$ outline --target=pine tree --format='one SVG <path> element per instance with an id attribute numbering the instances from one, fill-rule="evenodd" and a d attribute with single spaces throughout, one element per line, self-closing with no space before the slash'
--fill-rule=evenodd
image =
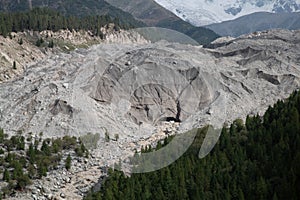
<path id="1" fill-rule="evenodd" d="M 65 164 L 65 168 L 68 170 L 70 170 L 71 166 L 71 157 L 69 154 L 68 157 L 66 159 Z"/>
<path id="2" fill-rule="evenodd" d="M 40 39 L 37 39 L 36 43 L 34 44 L 38 47 L 42 46 L 41 45 L 41 43 Z"/>
<path id="3" fill-rule="evenodd" d="M 48 141 L 44 140 L 41 147 L 41 151 L 46 155 L 49 156 L 51 155 L 51 151 L 49 145 L 48 146 Z"/>
<path id="4" fill-rule="evenodd" d="M 36 159 L 36 150 L 35 150 L 33 145 L 32 142 L 29 146 L 29 148 L 27 152 L 27 156 L 29 157 L 29 160 L 31 164 L 35 163 Z"/>
<path id="5" fill-rule="evenodd" d="M 22 166 L 18 160 L 14 160 L 13 165 L 14 168 L 13 173 L 12 179 L 17 180 L 17 178 L 23 175 L 23 170 Z"/>
<path id="6" fill-rule="evenodd" d="M 28 169 L 28 175 L 32 180 L 36 175 L 36 170 L 32 164 L 29 164 L 27 171 Z"/>
<path id="7" fill-rule="evenodd" d="M 0 143 L 4 143 L 3 142 L 5 138 L 4 130 L 1 128 L 0 129 Z"/>
<path id="8" fill-rule="evenodd" d="M 31 183 L 30 179 L 27 174 L 22 174 L 21 176 L 17 177 L 17 188 L 21 189 L 21 190 L 25 188 L 27 185 Z"/>
<path id="9" fill-rule="evenodd" d="M 47 171 L 48 171 L 46 166 L 45 166 L 41 163 L 39 163 L 38 166 L 38 174 L 40 178 L 43 176 L 47 176 Z"/>
<path id="10" fill-rule="evenodd" d="M 7 182 L 11 181 L 10 180 L 10 174 L 8 170 L 6 168 L 3 174 L 3 180 Z"/>

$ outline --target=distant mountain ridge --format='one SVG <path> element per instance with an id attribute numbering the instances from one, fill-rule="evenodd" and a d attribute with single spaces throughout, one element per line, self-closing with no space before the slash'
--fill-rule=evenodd
<path id="1" fill-rule="evenodd" d="M 138 27 L 144 26 L 146 24 L 149 26 L 155 26 L 172 29 L 183 33 L 191 37 L 201 44 L 206 44 L 214 40 L 220 36 L 209 29 L 200 27 L 196 27 L 184 21 L 169 11 L 159 5 L 152 0 L 126 0 L 122 1 L 116 0 L 87 0 L 83 1 L 77 0 L 6 0 L 0 0 L 0 11 L 21 11 L 30 9 L 30 7 L 47 7 L 55 10 L 67 15 L 83 16 L 90 15 L 107 15 L 118 18 L 122 21 L 130 24 L 134 24 Z"/>
<path id="2" fill-rule="evenodd" d="M 159 4 L 172 12 L 184 20 L 189 22 L 196 26 L 202 26 L 225 21 L 231 20 L 247 15 L 257 12 L 287 13 L 298 12 L 300 11 L 300 0 L 225 0 L 184 0 L 154 0 Z"/>
<path id="3" fill-rule="evenodd" d="M 218 34 L 224 36 L 230 36 L 237 37 L 244 34 L 248 34 L 257 31 L 261 31 L 271 29 L 282 29 L 295 30 L 300 29 L 300 12 L 292 13 L 275 13 L 259 12 L 255 13 L 241 17 L 237 19 L 209 25 L 205 26 Z"/>
<path id="4" fill-rule="evenodd" d="M 154 26 L 171 29 L 178 31 L 185 34 L 189 36 L 198 42 L 202 44 L 206 44 L 214 40 L 220 36 L 215 33 L 207 28 L 200 27 L 196 27 L 185 21 L 181 19 L 177 16 L 163 7 L 158 4 L 153 0 L 105 0 L 112 5 L 132 14 L 135 18 L 142 21 L 150 26 Z"/>

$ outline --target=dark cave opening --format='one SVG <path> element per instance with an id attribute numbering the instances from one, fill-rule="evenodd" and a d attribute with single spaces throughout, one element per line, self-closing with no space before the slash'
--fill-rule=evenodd
<path id="1" fill-rule="evenodd" d="M 177 122 L 181 122 L 181 120 L 174 117 L 166 117 L 162 119 L 160 120 L 162 121 L 172 122 L 171 121 Z"/>

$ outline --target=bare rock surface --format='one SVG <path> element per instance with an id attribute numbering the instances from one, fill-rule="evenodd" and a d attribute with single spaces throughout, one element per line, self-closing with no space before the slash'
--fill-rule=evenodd
<path id="1" fill-rule="evenodd" d="M 12 33 L 11 36 L 12 38 L 0 36 L 0 82 L 3 82 L 13 78 L 22 73 L 28 64 L 33 63 L 42 59 L 46 57 L 51 51 L 42 51 L 26 39 L 26 33 Z"/>
<path id="2" fill-rule="evenodd" d="M 268 32 L 258 33 L 231 40 L 225 44 L 219 43 L 217 47 L 206 49 L 201 47 L 163 42 L 152 43 L 118 44 L 114 43 L 96 45 L 88 49 L 79 49 L 70 53 L 61 53 L 57 55 L 52 55 L 28 68 L 22 76 L 16 80 L 1 84 L 0 109 L 1 118 L 0 125 L 7 133 L 12 134 L 19 130 L 26 132 L 44 132 L 47 137 L 54 137 L 69 134 L 78 136 L 89 132 L 102 134 L 106 131 L 110 134 L 119 134 L 122 140 L 129 137 L 138 138 L 149 135 L 161 121 L 175 121 L 182 122 L 179 130 L 183 131 L 209 123 L 219 127 L 222 120 L 230 121 L 237 118 L 243 118 L 248 114 L 262 113 L 266 108 L 278 100 L 286 97 L 294 90 L 299 88 L 299 65 L 300 59 L 299 52 L 299 31 L 291 31 L 277 30 Z"/>
<path id="3" fill-rule="evenodd" d="M 57 54 L 61 52 L 70 52 L 77 48 L 87 48 L 93 45 L 101 43 L 125 43 L 129 44 L 133 43 L 148 43 L 145 39 L 135 32 L 130 32 L 122 29 L 116 30 L 115 25 L 111 23 L 100 28 L 103 34 L 102 37 L 94 35 L 91 31 L 77 30 L 60 30 L 56 32 L 45 30 L 40 32 L 34 31 L 27 31 L 15 33 L 14 32 L 5 38 L 0 35 L 0 83 L 3 82 L 14 79 L 20 75 L 23 74 L 27 67 L 28 66 L 35 64 L 46 58 L 52 54 Z M 36 41 L 42 39 L 43 42 L 40 47 L 36 47 Z M 55 47 L 49 48 L 48 46 L 50 41 L 53 41 Z"/>

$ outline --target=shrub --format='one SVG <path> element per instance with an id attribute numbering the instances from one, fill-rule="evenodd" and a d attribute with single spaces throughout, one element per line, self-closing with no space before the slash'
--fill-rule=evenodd
<path id="1" fill-rule="evenodd" d="M 50 40 L 49 44 L 48 45 L 49 48 L 53 48 L 54 47 L 54 43 L 53 40 Z"/>

